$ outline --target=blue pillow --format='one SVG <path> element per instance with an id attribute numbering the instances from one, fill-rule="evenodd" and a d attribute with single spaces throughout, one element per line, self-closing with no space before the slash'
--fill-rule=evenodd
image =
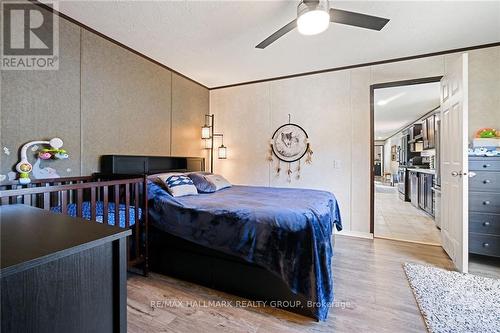
<path id="1" fill-rule="evenodd" d="M 195 172 L 197 173 L 192 173 L 188 174 L 188 176 L 192 181 L 194 185 L 200 193 L 212 193 L 216 191 L 216 187 L 212 184 L 206 180 L 205 175 L 210 173 L 202 172 Z"/>
<path id="2" fill-rule="evenodd" d="M 222 189 L 227 188 L 232 186 L 225 178 L 220 175 L 204 172 L 194 172 L 187 175 L 191 178 L 199 193 L 212 193 Z"/>

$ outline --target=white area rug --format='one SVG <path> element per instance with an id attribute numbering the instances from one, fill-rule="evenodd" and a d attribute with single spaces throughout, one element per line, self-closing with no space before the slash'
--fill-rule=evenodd
<path id="1" fill-rule="evenodd" d="M 429 266 L 407 263 L 403 266 L 419 307 L 430 333 L 444 333 L 479 332 L 483 333 L 500 332 L 500 279 L 494 279 L 444 270 Z"/>

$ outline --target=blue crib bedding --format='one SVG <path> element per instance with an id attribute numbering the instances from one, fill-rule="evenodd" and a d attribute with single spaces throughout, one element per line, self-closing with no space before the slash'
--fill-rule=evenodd
<path id="1" fill-rule="evenodd" d="M 82 204 L 82 218 L 87 220 L 91 220 L 91 203 L 88 201 L 84 201 Z M 104 208 L 104 203 L 101 201 L 96 201 L 96 216 L 95 220 L 101 223 L 103 222 Z M 115 203 L 108 203 L 108 224 L 114 227 L 115 223 Z M 121 228 L 125 228 L 126 216 L 126 206 L 123 204 L 119 204 L 119 225 Z M 67 204 L 67 215 L 75 217 L 77 216 L 77 206 L 75 203 Z M 129 210 L 129 225 L 131 226 L 135 224 L 135 207 L 130 205 Z M 61 206 L 55 206 L 50 209 L 52 212 L 61 213 L 62 211 Z M 142 211 L 141 208 L 138 208 L 138 219 L 140 219 L 142 215 Z"/>
<path id="2" fill-rule="evenodd" d="M 153 224 L 161 230 L 203 246 L 236 256 L 265 268 L 279 277 L 285 282 L 292 292 L 303 295 L 315 305 L 315 316 L 320 320 L 325 320 L 333 300 L 333 276 L 331 266 L 333 251 L 331 240 L 334 225 L 339 232 L 342 228 L 338 204 L 333 194 L 323 191 L 299 189 L 239 186 L 235 186 L 212 193 L 174 198 L 156 183 L 149 182 L 148 187 L 149 211 Z"/>

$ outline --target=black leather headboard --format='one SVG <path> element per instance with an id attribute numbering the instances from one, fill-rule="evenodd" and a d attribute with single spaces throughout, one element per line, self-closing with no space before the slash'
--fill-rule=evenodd
<path id="1" fill-rule="evenodd" d="M 161 156 L 146 156 L 124 155 L 101 155 L 100 165 L 101 173 L 108 174 L 135 174 L 148 175 L 158 173 L 173 171 L 205 171 L 205 162 L 204 158 L 198 157 L 183 157 Z"/>

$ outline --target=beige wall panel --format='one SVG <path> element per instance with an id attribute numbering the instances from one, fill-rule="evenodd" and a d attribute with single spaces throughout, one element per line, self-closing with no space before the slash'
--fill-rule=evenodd
<path id="1" fill-rule="evenodd" d="M 170 155 L 171 81 L 171 73 L 157 65 L 152 63 L 89 32 L 82 30 L 82 158 L 83 162 L 82 173 L 87 174 L 98 171 L 98 160 L 100 155 L 107 154 L 125 154 Z"/>
<path id="2" fill-rule="evenodd" d="M 434 57 L 423 58 L 405 61 L 397 62 L 374 66 L 371 67 L 372 71 L 372 84 L 406 80 L 428 77 L 439 76 L 444 74 L 444 56 L 436 56 Z"/>
<path id="3" fill-rule="evenodd" d="M 172 74 L 172 117 L 171 154 L 174 156 L 201 156 L 206 157 L 206 151 L 202 149 L 201 131 L 201 127 L 204 123 L 205 114 L 209 114 L 209 93 L 207 89 L 184 78 L 176 74 Z"/>
<path id="4" fill-rule="evenodd" d="M 270 115 L 269 84 L 265 83 L 212 91 L 210 98 L 211 111 L 215 116 L 216 131 L 224 134 L 224 143 L 228 148 L 228 157 L 225 161 L 217 159 L 217 150 L 215 150 L 214 170 L 228 178 L 231 183 L 239 184 L 269 186 L 269 170 L 270 166 L 267 160 L 268 144 L 272 129 L 270 125 Z M 216 148 L 221 142 L 216 140 Z"/>
<path id="5" fill-rule="evenodd" d="M 469 137 L 473 138 L 474 134 L 479 128 L 490 127 L 500 129 L 500 47 L 494 48 L 482 49 L 469 52 Z"/>
<path id="6" fill-rule="evenodd" d="M 19 158 L 18 149 L 25 143 L 29 141 L 60 137 L 64 142 L 64 147 L 70 155 L 70 159 L 53 161 L 42 161 L 41 166 L 54 168 L 61 177 L 80 175 L 80 108 L 79 104 L 80 78 L 80 28 L 60 18 L 59 25 L 59 43 L 60 55 L 59 70 L 51 71 L 28 70 L 24 71 L 1 71 L 1 115 L 0 148 L 1 174 L 5 175 L 13 169 Z M 35 162 L 34 154 L 29 150 L 30 162 Z M 3 147 L 7 147 L 10 151 L 10 155 L 6 155 L 3 151 Z"/>
<path id="7" fill-rule="evenodd" d="M 311 165 L 305 164 L 305 156 L 301 162 L 301 176 L 299 180 L 295 178 L 298 162 L 292 163 L 292 180 L 288 182 L 286 173 L 288 165 L 281 162 L 282 173 L 277 177 L 275 167 L 271 171 L 271 186 L 280 187 L 287 187 L 310 188 L 329 191 L 335 194 L 341 207 L 345 224 L 349 225 L 350 215 L 350 182 L 351 174 L 350 145 L 344 143 L 350 140 L 351 130 L 351 118 L 349 94 L 349 71 L 344 71 L 326 74 L 303 77 L 299 79 L 283 80 L 271 82 L 271 118 L 272 130 L 268 135 L 269 139 L 275 129 L 288 122 L 288 114 L 291 114 L 292 121 L 305 129 L 309 136 L 313 152 L 313 161 Z M 339 168 L 334 168 L 335 160 Z"/>
<path id="8" fill-rule="evenodd" d="M 351 102 L 352 124 L 352 133 L 350 142 L 352 151 L 352 170 L 351 185 L 352 193 L 351 208 L 352 222 L 349 231 L 353 231 L 365 233 L 369 233 L 370 177 L 370 72 L 370 68 L 359 68 L 351 71 L 350 96 Z"/>

